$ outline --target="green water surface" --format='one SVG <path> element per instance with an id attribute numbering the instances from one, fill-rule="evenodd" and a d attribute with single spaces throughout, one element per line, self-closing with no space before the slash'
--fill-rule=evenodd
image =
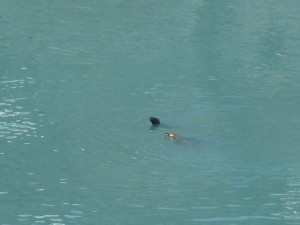
<path id="1" fill-rule="evenodd" d="M 39 224 L 62 225 L 191 225 L 195 224 L 230 225 L 298 225 L 300 221 L 300 57 L 300 1 L 256 0 L 251 1 L 219 0 L 174 0 L 170 1 L 102 0 L 23 0 L 0 0 L 0 225 L 26 225 Z M 148 120 L 149 116 L 157 116 L 166 127 L 152 128 Z M 175 141 L 164 138 L 164 132 L 174 132 L 185 141 Z"/>

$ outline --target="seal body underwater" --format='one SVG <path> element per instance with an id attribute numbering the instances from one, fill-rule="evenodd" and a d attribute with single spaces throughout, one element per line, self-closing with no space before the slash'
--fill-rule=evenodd
<path id="1" fill-rule="evenodd" d="M 165 132 L 164 135 L 166 137 L 177 142 L 179 142 L 187 144 L 194 144 L 198 142 L 199 141 L 188 138 L 183 137 L 174 133 L 169 132 Z M 152 124 L 151 129 L 156 129 L 158 127 L 166 129 L 178 129 L 175 127 L 171 127 L 163 125 L 161 125 L 160 120 L 156 117 L 150 117 L 149 119 L 151 123 Z"/>
<path id="2" fill-rule="evenodd" d="M 166 132 L 164 135 L 171 140 L 176 141 L 176 142 L 190 145 L 194 145 L 198 143 L 198 141 L 193 139 L 187 138 L 180 136 L 176 135 L 178 134 Z"/>
<path id="3" fill-rule="evenodd" d="M 165 136 L 171 139 L 175 139 L 174 140 L 179 138 L 176 134 L 167 132 L 166 131 Z"/>

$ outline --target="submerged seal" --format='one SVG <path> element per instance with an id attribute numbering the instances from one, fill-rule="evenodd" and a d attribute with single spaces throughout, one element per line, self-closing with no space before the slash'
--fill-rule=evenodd
<path id="1" fill-rule="evenodd" d="M 165 135 L 164 136 L 172 140 L 175 140 L 176 142 L 188 144 L 195 144 L 199 141 L 192 139 L 183 137 L 178 135 L 174 133 L 167 132 L 163 134 Z M 166 126 L 163 124 L 162 126 L 159 119 L 155 117 L 150 117 L 149 119 L 152 124 L 151 128 L 149 129 L 156 129 L 157 127 L 164 128 L 173 129 L 177 129 L 176 127 L 172 127 Z"/>
<path id="2" fill-rule="evenodd" d="M 166 131 L 165 136 L 171 139 L 178 139 L 179 138 L 176 134 L 167 132 Z"/>
<path id="3" fill-rule="evenodd" d="M 181 143 L 190 145 L 194 145 L 198 143 L 198 141 L 194 139 L 187 138 L 180 136 L 176 135 L 178 134 L 166 132 L 164 135 L 166 135 L 164 136 L 179 143 Z"/>

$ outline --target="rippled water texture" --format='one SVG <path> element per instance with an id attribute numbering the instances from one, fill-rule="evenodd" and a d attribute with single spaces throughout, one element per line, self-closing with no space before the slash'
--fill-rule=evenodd
<path id="1" fill-rule="evenodd" d="M 42 224 L 61 225 L 78 224 L 183 225 L 187 224 L 242 225 L 300 225 L 300 118 L 300 76 L 300 29 L 300 2 L 295 0 L 283 1 L 267 0 L 241 1 L 190 0 L 158 1 L 84 0 L 68 1 L 48 0 L 8 1 L 0 0 L 0 211 L 0 225 L 23 225 Z M 156 116 L 161 119 L 162 127 L 150 127 L 149 116 Z M 173 132 L 181 138 L 175 140 L 165 139 L 164 132 Z"/>

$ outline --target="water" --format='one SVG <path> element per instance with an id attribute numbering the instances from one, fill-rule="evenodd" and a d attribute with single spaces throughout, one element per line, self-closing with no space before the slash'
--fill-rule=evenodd
<path id="1" fill-rule="evenodd" d="M 208 1 L 202 0 L 164 1 L 33 1 L 2 1 L 0 11 L 0 175 L 0 225 L 33 224 L 67 225 L 72 224 L 155 224 L 159 225 L 208 224 L 297 225 L 300 221 L 300 170 L 299 135 L 300 60 L 299 1 Z M 166 131 L 173 132 L 194 142 L 182 143 L 163 138 Z M 148 116 L 156 116 L 170 128 L 151 129 Z"/>

